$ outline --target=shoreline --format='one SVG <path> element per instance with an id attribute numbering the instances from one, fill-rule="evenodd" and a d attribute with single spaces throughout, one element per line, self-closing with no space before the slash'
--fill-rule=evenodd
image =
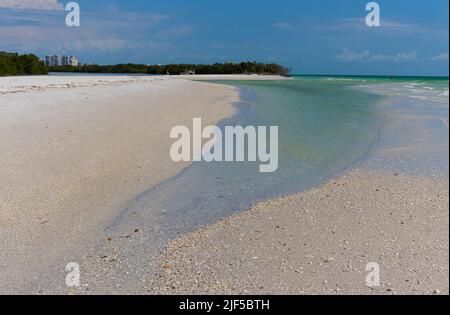
<path id="1" fill-rule="evenodd" d="M 381 127 L 377 141 L 372 145 L 366 155 L 329 180 L 308 190 L 262 201 L 249 209 L 183 236 L 171 242 L 160 257 L 161 271 L 148 292 L 155 294 L 448 294 L 448 223 L 448 181 L 448 154 L 446 161 L 444 150 L 442 165 L 438 162 L 438 169 L 447 167 L 447 176 L 445 170 L 436 176 L 436 171 L 431 165 L 427 166 L 428 156 L 419 154 L 422 147 L 434 143 L 448 148 L 448 137 L 445 143 L 434 142 L 426 131 L 422 137 L 416 137 L 410 126 L 403 121 L 401 111 L 416 103 L 412 98 L 391 98 L 383 101 L 380 106 L 386 107 L 389 118 Z M 357 268 L 351 267 L 351 258 L 335 257 L 349 254 L 342 250 L 343 244 L 335 243 L 336 248 L 327 247 L 321 258 L 310 261 L 315 254 L 311 247 L 320 252 L 323 245 L 334 241 L 336 231 L 332 231 L 329 238 L 323 237 L 316 226 L 308 226 L 303 230 L 310 235 L 296 231 L 306 224 L 302 221 L 312 217 L 324 231 L 332 230 L 332 225 L 319 223 L 329 219 L 324 211 L 325 207 L 345 209 L 349 207 L 355 216 L 365 212 L 365 216 L 358 219 L 363 228 L 354 225 L 354 217 L 339 218 L 344 227 L 341 232 L 345 247 L 359 246 L 363 257 L 378 257 L 385 274 L 381 287 L 369 289 L 364 283 L 366 274 L 364 260 L 359 260 Z M 389 146 L 400 147 L 419 140 L 423 145 L 403 156 L 396 155 Z M 382 235 L 377 235 L 374 230 L 368 237 L 365 229 L 371 224 L 376 224 L 381 229 Z M 405 212 L 409 214 L 409 235 L 402 231 L 406 226 Z M 417 249 L 411 257 L 405 257 L 400 253 Z M 361 243 L 358 239 L 349 240 L 357 233 L 366 241 Z M 278 234 L 281 225 L 288 225 L 283 235 Z M 284 273 L 287 269 L 297 269 L 287 277 Z M 389 238 L 399 241 L 388 246 Z M 391 136 L 403 133 L 408 135 L 398 138 Z M 378 247 L 373 251 L 368 244 L 374 244 Z M 294 245 L 305 240 L 304 247 Z M 273 221 L 280 222 L 275 230 Z M 301 218 L 297 212 L 307 213 Z M 385 139 L 396 139 L 391 144 Z M 291 243 L 286 252 L 285 243 Z M 302 200 L 312 196 L 307 203 Z M 396 257 L 389 259 L 393 251 Z M 328 201 L 319 205 L 323 199 Z M 411 233 L 418 230 L 422 233 Z M 297 225 L 291 223 L 292 218 Z"/>
<path id="2" fill-rule="evenodd" d="M 358 224 L 366 226 L 376 219 L 383 230 L 392 224 L 392 234 L 379 237 L 374 230 L 368 240 L 362 244 L 355 244 L 358 240 L 345 241 L 345 245 L 358 245 L 364 257 L 378 254 L 363 247 L 368 241 L 377 244 L 381 261 L 393 251 L 403 251 L 409 247 L 411 239 L 402 233 L 404 223 L 397 224 L 393 220 L 403 221 L 405 217 L 388 213 L 393 219 L 384 219 L 379 215 L 390 209 L 389 201 L 398 193 L 398 210 L 412 198 L 420 204 L 404 210 L 416 217 L 423 207 L 431 207 L 426 201 L 430 197 L 437 200 L 440 220 L 426 221 L 421 215 L 410 230 L 415 230 L 425 223 L 438 231 L 446 230 L 439 224 L 447 221 L 445 208 L 448 203 L 448 186 L 438 180 L 403 174 L 399 175 L 387 171 L 364 169 L 364 164 L 371 156 L 382 134 L 363 157 L 324 183 L 301 192 L 263 200 L 250 208 L 191 230 L 182 230 L 168 239 L 169 243 L 161 244 L 162 255 L 154 256 L 145 249 L 154 239 L 152 235 L 158 231 L 148 231 L 145 226 L 152 226 L 151 222 L 140 213 L 143 222 L 125 220 L 125 227 L 111 233 L 114 245 L 104 250 L 107 260 L 91 264 L 101 264 L 104 271 L 97 279 L 104 279 L 119 271 L 131 275 L 127 283 L 118 277 L 107 285 L 91 282 L 88 286 L 98 292 L 137 294 L 326 294 L 435 294 L 449 291 L 445 281 L 445 248 L 449 248 L 445 237 L 427 237 L 427 243 L 430 239 L 438 240 L 437 244 L 440 248 L 413 254 L 423 260 L 417 268 L 420 274 L 417 279 L 410 274 L 404 278 L 396 277 L 396 272 L 409 273 L 409 269 L 395 270 L 396 261 L 382 261 L 384 271 L 389 273 L 389 280 L 383 282 L 381 288 L 371 289 L 365 286 L 365 267 L 360 260 L 356 269 L 346 271 L 345 276 L 351 275 L 351 286 L 340 284 L 346 282 L 339 270 L 333 269 L 337 276 L 327 274 L 328 278 L 308 277 L 308 289 L 302 279 L 290 282 L 292 275 L 279 282 L 276 277 L 282 277 L 280 272 L 276 270 L 282 261 L 290 269 L 296 260 L 290 262 L 284 250 L 272 259 L 271 253 L 280 249 L 273 245 L 269 253 L 260 248 L 275 240 L 282 245 L 289 239 L 300 243 L 305 234 L 296 234 L 296 225 L 286 228 L 289 237 L 277 235 L 267 221 L 278 220 L 284 224 L 289 224 L 293 217 L 298 225 L 302 224 L 296 212 L 300 200 L 312 194 L 305 206 L 313 209 L 305 211 L 311 214 L 316 210 L 323 211 L 325 207 L 317 205 L 315 199 L 328 200 L 327 205 L 350 206 L 350 210 L 361 212 L 361 205 L 369 207 L 374 201 L 379 205 L 370 209 Z M 428 272 L 438 280 L 426 285 L 418 285 L 412 289 L 404 285 L 414 281 L 423 282 L 428 275 L 422 271 L 429 267 L 424 260 L 439 256 L 439 268 Z M 335 260 L 344 266 L 344 262 L 335 257 L 336 253 L 331 250 L 315 263 L 305 260 L 310 268 L 309 272 L 316 275 L 321 267 Z M 155 195 L 148 193 L 128 212 L 139 213 L 139 208 L 153 207 L 152 196 L 164 195 L 164 183 L 155 188 Z M 320 238 L 321 233 L 317 234 L 314 228 L 308 241 L 317 251 L 330 240 Z M 390 238 L 403 238 L 396 248 L 387 250 L 381 246 Z M 341 233 L 347 238 L 366 231 L 355 228 L 348 228 Z M 354 217 L 348 214 L 342 221 L 344 226 L 350 226 L 354 223 Z M 425 189 L 425 193 L 413 192 L 409 189 L 408 184 Z M 136 226 L 139 234 L 128 233 L 129 240 L 119 239 Z M 368 199 L 366 191 L 384 192 Z M 267 279 L 262 280 L 260 275 L 265 275 L 268 267 L 273 269 Z M 315 220 L 324 221 L 328 219 L 327 213 L 323 213 Z M 140 260 L 138 264 L 128 256 L 152 258 Z M 170 225 L 175 231 L 179 226 L 169 217 Z M 340 195 L 337 199 L 330 198 L 331 193 Z M 400 258 L 400 263 L 409 264 L 408 260 Z M 257 259 L 259 267 L 250 265 Z M 148 262 L 147 270 L 139 269 Z M 303 271 L 296 270 L 295 274 L 303 275 Z M 338 187 L 346 185 L 346 189 L 340 191 Z M 432 195 L 427 189 L 434 186 Z M 280 213 L 278 209 L 282 207 L 285 213 Z M 249 253 L 254 253 L 252 257 L 245 257 Z M 337 282 L 332 286 L 328 285 L 332 281 Z M 371 182 L 375 177 L 377 185 Z M 325 223 L 323 229 L 330 229 Z M 237 267 L 230 274 L 229 269 Z M 311 266 L 315 266 L 317 270 L 311 270 Z M 414 235 L 418 240 L 421 235 Z M 263 283 L 259 288 L 256 283 Z M 340 214 L 335 212 L 333 218 Z M 184 215 L 187 219 L 189 212 Z M 260 239 L 260 243 L 253 242 Z"/>
<path id="3" fill-rule="evenodd" d="M 5 94 L 12 94 L 62 88 L 67 89 L 80 87 L 99 86 L 111 86 L 125 84 L 175 80 L 204 81 L 214 81 L 227 80 L 231 81 L 248 80 L 256 80 L 260 81 L 275 80 L 290 80 L 293 78 L 271 75 L 172 75 L 150 76 L 116 75 L 114 74 L 102 76 L 101 74 L 92 76 L 86 75 L 74 75 L 69 75 L 23 76 L 0 77 L 0 95 Z"/>
<path id="4" fill-rule="evenodd" d="M 361 264 L 354 270 L 347 271 L 353 273 L 352 283 L 357 291 L 347 286 L 340 286 L 339 270 L 334 269 L 335 275 L 328 273 L 326 278 L 309 277 L 309 287 L 305 287 L 302 282 L 291 282 L 290 278 L 279 279 L 280 274 L 276 269 L 282 261 L 286 268 L 296 263 L 297 257 L 293 261 L 283 250 L 271 261 L 262 259 L 271 256 L 261 248 L 263 242 L 253 243 L 262 236 L 267 237 L 264 242 L 278 241 L 280 246 L 271 248 L 276 251 L 284 248 L 287 238 L 299 243 L 305 235 L 295 234 L 297 226 L 291 226 L 288 235 L 278 235 L 280 228 L 272 229 L 266 221 L 268 217 L 279 221 L 278 226 L 289 225 L 291 219 L 295 217 L 295 223 L 301 226 L 304 218 L 321 222 L 329 219 L 325 212 L 315 217 L 314 212 L 319 211 L 323 212 L 325 206 L 336 209 L 335 205 L 350 205 L 350 211 L 361 210 L 361 206 L 371 207 L 371 203 L 386 204 L 395 188 L 390 182 L 396 182 L 402 189 L 398 198 L 403 202 L 409 198 L 415 198 L 416 205 L 412 205 L 413 215 L 417 215 L 421 207 L 430 207 L 424 200 L 430 198 L 437 200 L 438 215 L 445 221 L 445 201 L 448 205 L 448 187 L 438 180 L 403 174 L 399 176 L 387 170 L 364 169 L 366 157 L 361 161 L 357 161 L 349 167 L 339 172 L 336 178 L 331 178 L 324 183 L 301 192 L 261 201 L 249 209 L 236 214 L 226 215 L 225 219 L 216 220 L 205 227 L 196 228 L 181 235 L 170 234 L 168 247 L 157 235 L 166 233 L 157 225 L 161 222 L 143 216 L 149 204 L 144 201 L 136 207 L 142 207 L 142 213 L 127 213 L 131 219 L 126 219 L 124 224 L 110 225 L 117 220 L 120 220 L 122 205 L 137 201 L 134 197 L 147 194 L 149 186 L 156 190 L 160 189 L 166 181 L 170 181 L 190 168 L 192 163 L 174 167 L 165 165 L 160 166 L 158 178 L 145 177 L 146 170 L 141 167 L 142 173 L 138 179 L 140 189 L 128 192 L 128 197 L 122 198 L 123 203 L 110 206 L 99 203 L 102 207 L 93 221 L 91 212 L 87 217 L 84 210 L 84 220 L 92 220 L 89 226 L 70 215 L 68 222 L 78 222 L 74 232 L 57 231 L 68 237 L 62 243 L 67 244 L 73 241 L 70 252 L 63 249 L 52 249 L 53 254 L 59 255 L 59 259 L 54 259 L 50 267 L 25 269 L 22 273 L 43 273 L 42 278 L 24 285 L 19 290 L 15 288 L 0 288 L 0 292 L 23 292 L 69 294 L 111 293 L 186 294 L 200 293 L 245 294 L 279 294 L 283 292 L 289 294 L 323 293 L 328 294 L 354 294 L 363 292 L 365 294 L 388 294 L 410 292 L 394 275 L 393 281 L 383 283 L 384 292 L 379 290 L 369 290 L 360 282 L 365 272 Z M 235 116 L 238 108 L 230 105 L 243 100 L 239 97 L 237 88 L 223 84 L 207 83 L 181 79 L 156 79 L 149 77 L 145 80 L 123 80 L 124 77 L 116 77 L 112 80 L 100 77 L 83 82 L 83 78 L 78 77 L 79 82 L 69 86 L 62 84 L 54 86 L 25 90 L 20 93 L 5 93 L 6 97 L 18 98 L 22 104 L 7 114 L 23 118 L 23 109 L 27 102 L 32 102 L 34 94 L 39 93 L 65 95 L 68 87 L 82 92 L 69 102 L 69 113 L 73 113 L 73 107 L 85 96 L 91 105 L 96 103 L 91 98 L 101 90 L 112 93 L 118 84 L 128 92 L 139 91 L 154 97 L 154 93 L 141 89 L 159 86 L 160 100 L 153 103 L 165 104 L 172 88 L 183 85 L 190 90 L 198 88 L 197 98 L 202 100 L 202 110 L 210 111 L 211 101 L 220 113 L 220 119 L 216 118 L 212 123 L 223 122 Z M 63 272 L 63 264 L 69 260 L 80 261 L 84 272 L 83 287 L 78 290 L 67 290 L 58 276 L 50 275 L 49 270 Z M 431 249 L 432 253 L 423 251 L 419 253 L 419 258 L 439 257 L 439 270 L 432 270 L 433 277 L 446 280 L 441 274 L 446 270 L 442 262 L 446 247 L 448 252 L 448 242 L 438 236 L 440 247 Z M 318 269 L 335 261 L 344 266 L 344 261 L 338 259 L 332 249 L 328 248 L 329 252 L 315 262 L 303 259 L 303 262 L 312 263 L 301 267 L 305 270 L 296 269 L 295 275 L 302 274 L 309 268 L 309 273 L 317 275 L 310 267 L 315 265 Z M 418 286 L 422 291 L 414 291 L 413 294 L 430 294 L 448 292 L 448 286 L 435 280 L 429 286 Z M 375 219 L 386 225 L 394 224 L 389 220 L 385 220 L 376 213 L 380 209 L 374 206 L 361 221 L 366 224 L 372 223 Z M 328 243 L 332 238 L 320 239 L 321 233 L 315 236 L 321 242 L 308 239 L 309 245 L 304 248 L 297 248 L 295 252 L 303 254 L 306 248 L 310 254 L 312 250 L 309 246 L 321 246 Z M 368 196 L 363 192 L 373 190 L 372 178 L 376 178 L 379 186 L 387 188 L 384 195 L 374 197 Z M 395 223 L 392 228 L 392 237 L 404 237 L 405 241 L 399 244 L 399 252 L 408 247 L 408 240 Z M 413 222 L 414 229 L 419 229 L 418 223 L 426 222 L 431 229 L 442 230 L 441 222 L 419 218 L 423 221 Z M 406 183 L 413 183 L 414 187 L 433 188 L 433 194 L 422 193 L 411 194 Z M 380 246 L 387 241 L 373 234 L 371 241 L 375 242 L 383 257 L 388 254 Z M 362 230 L 349 228 L 342 231 L 342 237 L 349 238 L 357 233 L 362 234 Z M 56 224 L 51 216 L 45 214 L 37 227 L 39 232 L 41 223 L 47 229 L 48 223 Z M 347 240 L 348 244 L 358 246 L 366 256 L 374 255 L 354 239 Z M 272 268 L 271 278 L 263 280 L 260 276 L 267 267 Z M 230 266 L 240 267 L 226 277 L 217 277 L 213 275 L 226 273 Z M 185 97 L 177 97 L 170 106 L 185 105 Z M 167 215 L 164 210 L 152 209 L 151 214 L 162 218 Z M 14 272 L 10 270 L 12 276 L 1 279 L 5 281 L 13 281 L 20 282 Z M 73 119 L 66 112 L 66 118 L 61 123 L 74 122 L 81 118 Z M 118 117 L 116 122 L 130 122 L 130 116 Z M 84 244 L 79 237 L 79 233 L 84 233 L 89 245 Z M 394 269 L 394 262 L 390 261 L 387 266 L 391 276 Z M 250 279 L 237 284 L 234 274 L 241 275 L 239 279 Z M 350 226 L 355 222 L 348 218 L 343 219 L 346 226 Z M 24 118 L 32 122 L 37 118 L 28 113 Z M 246 260 L 238 259 L 250 252 L 255 254 Z M 140 94 L 132 94 L 141 105 L 145 98 L 136 96 Z M 124 99 L 125 93 L 120 93 L 122 97 L 116 100 L 117 107 Z M 189 126 L 191 114 L 182 115 Z M 158 248 L 164 251 L 164 256 L 155 255 Z M 315 197 L 309 199 L 309 203 L 303 203 L 304 196 Z M 295 210 L 300 210 L 306 216 L 300 218 Z M 5 266 L 12 263 L 0 260 L 0 266 Z M 69 138 L 78 131 L 74 129 L 69 131 Z M 424 283 L 425 276 L 421 274 L 418 280 Z M 168 114 L 157 114 L 168 120 Z M 330 224 L 321 225 L 326 230 L 330 228 Z M 223 244 L 221 251 L 217 250 L 217 244 Z M 199 291 L 198 283 L 203 285 L 203 291 Z M 4 87 L 0 78 L 0 93 Z M 48 107 L 49 113 L 58 107 Z M 411 284 L 411 278 L 401 279 Z M 337 283 L 332 287 L 328 284 L 333 281 Z M 395 215 L 396 220 L 406 220 Z M 156 240 L 157 245 L 147 245 Z M 0 243 L 0 248 L 5 249 L 5 244 Z M 7 108 L 0 102 L 0 109 Z M 262 283 L 259 287 L 249 284 Z M 110 209 L 118 209 L 114 215 Z M 313 228 L 311 233 L 321 232 Z M 245 241 L 242 235 L 251 237 Z M 327 200 L 322 206 L 317 203 Z M 232 232 L 235 226 L 239 227 L 237 231 Z M 285 209 L 283 213 L 278 212 L 280 208 Z M 78 140 L 77 145 L 86 143 Z M 7 200 L 0 200 L 0 211 L 2 203 Z M 33 253 L 26 258 L 33 259 Z M 399 259 L 405 265 L 408 261 Z M 287 285 L 291 291 L 284 291 Z M 205 84 L 210 85 L 209 89 L 205 89 Z M 228 96 L 223 98 L 225 89 Z M 240 75 L 235 80 L 243 80 Z M 190 110 L 196 107 L 191 103 Z M 167 168 L 173 173 L 168 175 Z M 94 189 L 89 195 L 96 194 Z M 62 213 L 60 208 L 55 214 Z M 258 231 L 252 232 L 257 225 Z M 84 110 L 93 110 L 85 106 Z M 141 128 L 140 132 L 149 132 Z M 260 265 L 252 264 L 256 260 Z M 422 260 L 422 267 L 427 265 Z M 208 90 L 215 89 L 214 94 Z M 383 189 L 376 188 L 377 193 Z M 303 207 L 309 208 L 305 213 Z M 156 264 L 149 265 L 150 260 Z M 107 107 L 102 108 L 104 114 Z M 159 120 L 153 124 L 161 124 Z M 405 213 L 412 209 L 404 209 Z M 66 219 L 60 223 L 68 223 Z M 352 192 L 360 191 L 359 195 Z M 155 161 L 155 156 L 149 160 Z M 133 103 L 128 100 L 126 104 Z M 112 197 L 104 195 L 107 199 Z M 333 219 L 339 214 L 335 213 Z M 113 158 L 110 163 L 115 163 Z"/>

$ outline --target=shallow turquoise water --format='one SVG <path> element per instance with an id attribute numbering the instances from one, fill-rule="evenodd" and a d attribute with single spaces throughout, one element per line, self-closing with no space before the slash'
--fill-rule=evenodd
<path id="1" fill-rule="evenodd" d="M 383 120 L 383 114 L 379 105 L 383 100 L 382 96 L 354 89 L 354 83 L 296 79 L 289 81 L 267 81 L 219 82 L 239 87 L 243 101 L 236 105 L 239 110 L 235 116 L 222 122 L 220 126 L 279 126 L 279 167 L 275 173 L 259 173 L 259 162 L 196 162 L 186 169 L 181 174 L 142 194 L 130 203 L 112 228 L 119 226 L 140 226 L 144 229 L 157 226 L 159 231 L 183 233 L 202 225 L 216 221 L 238 211 L 245 210 L 258 201 L 304 190 L 320 183 L 338 174 L 366 156 L 371 147 L 376 143 Z"/>
<path id="2" fill-rule="evenodd" d="M 309 182 L 315 177 L 325 177 L 338 169 L 347 167 L 357 160 L 363 157 L 372 144 L 376 141 L 383 118 L 377 104 L 382 101 L 382 97 L 372 94 L 351 89 L 352 84 L 341 82 L 330 82 L 318 80 L 310 80 L 296 79 L 289 81 L 279 81 L 227 82 L 242 89 L 243 98 L 251 109 L 238 115 L 237 119 L 226 122 L 232 125 L 238 124 L 247 125 L 279 126 L 279 150 L 280 166 L 276 174 L 272 174 L 266 177 L 282 177 L 286 180 L 293 176 L 302 177 L 294 181 L 301 185 L 301 181 Z"/>
<path id="3" fill-rule="evenodd" d="M 277 172 L 264 174 L 258 172 L 258 163 L 196 162 L 176 176 L 145 192 L 130 202 L 109 229 L 108 233 L 123 235 L 136 228 L 146 231 L 148 236 L 143 242 L 146 253 L 143 257 L 149 257 L 160 250 L 168 240 L 241 211 L 262 200 L 305 190 L 335 176 L 357 164 L 392 171 L 418 170 L 427 174 L 435 171 L 448 174 L 448 81 L 425 82 L 418 80 L 393 82 L 388 79 L 376 80 L 340 78 L 301 78 L 290 81 L 250 82 L 221 82 L 239 87 L 243 101 L 235 106 L 240 110 L 235 116 L 222 122 L 221 126 L 232 125 L 278 125 L 280 134 L 279 151 L 280 164 Z M 417 148 L 413 150 L 400 150 L 401 154 L 390 154 L 391 150 L 403 146 Z M 124 255 L 133 255 L 133 249 Z"/>

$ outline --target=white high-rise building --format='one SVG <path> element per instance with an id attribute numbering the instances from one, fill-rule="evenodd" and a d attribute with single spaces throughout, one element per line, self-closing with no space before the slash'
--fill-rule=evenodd
<path id="1" fill-rule="evenodd" d="M 51 66 L 51 56 L 45 56 L 45 65 L 47 66 Z"/>
<path id="2" fill-rule="evenodd" d="M 50 62 L 50 66 L 61 66 L 62 64 L 62 56 L 58 55 L 53 55 L 52 57 L 51 55 Z"/>
<path id="3" fill-rule="evenodd" d="M 44 61 L 47 66 L 77 66 L 80 64 L 79 63 L 78 59 L 74 56 L 67 56 L 53 55 L 51 56 L 45 56 L 45 57 Z"/>
<path id="4" fill-rule="evenodd" d="M 60 65 L 65 66 L 70 65 L 70 58 L 67 56 L 62 56 L 62 64 Z"/>
<path id="5" fill-rule="evenodd" d="M 78 59 L 76 57 L 72 56 L 69 59 L 69 65 L 77 67 L 79 64 Z"/>

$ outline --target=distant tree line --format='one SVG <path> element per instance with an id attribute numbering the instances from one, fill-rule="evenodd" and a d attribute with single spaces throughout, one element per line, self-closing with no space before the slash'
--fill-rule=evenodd
<path id="1" fill-rule="evenodd" d="M 47 67 L 50 72 L 70 72 L 93 73 L 108 73 L 137 74 L 165 75 L 196 74 L 258 74 L 262 75 L 264 74 L 288 76 L 291 71 L 287 68 L 274 63 L 269 64 L 253 62 L 244 62 L 240 63 L 217 63 L 209 65 L 207 64 L 180 64 L 158 65 L 125 64 L 111 65 L 84 65 L 76 67 L 72 66 Z"/>
<path id="2" fill-rule="evenodd" d="M 201 64 L 180 64 L 158 65 L 127 64 L 109 65 L 84 65 L 76 67 L 72 66 L 68 66 L 46 67 L 44 63 L 36 56 L 32 54 L 21 55 L 14 53 L 0 52 L 0 76 L 25 75 L 35 75 L 48 74 L 48 72 L 64 72 L 87 73 L 111 73 L 134 74 L 167 75 L 194 74 L 266 74 L 288 76 L 290 72 L 289 68 L 273 63 L 269 64 L 253 62 L 229 63 Z"/>
<path id="3" fill-rule="evenodd" d="M 14 53 L 0 52 L 0 76 L 26 75 L 38 75 L 47 74 L 48 70 L 44 63 L 40 61 L 38 57 L 32 54 L 18 55 L 20 54 Z"/>

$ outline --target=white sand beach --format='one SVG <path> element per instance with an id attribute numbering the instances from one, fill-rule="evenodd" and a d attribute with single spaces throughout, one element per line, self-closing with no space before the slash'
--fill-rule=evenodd
<path id="1" fill-rule="evenodd" d="M 101 76 L 91 77 L 26 77 L 0 78 L 0 197 L 0 293 L 39 293 L 39 276 L 51 270 L 60 286 L 64 286 L 63 277 L 49 267 L 54 263 L 77 257 L 89 241 L 103 236 L 103 231 L 115 216 L 122 205 L 149 187 L 177 174 L 187 163 L 172 163 L 169 154 L 169 132 L 175 125 L 189 125 L 194 117 L 201 117 L 205 123 L 213 124 L 234 113 L 233 103 L 238 100 L 238 91 L 231 87 L 178 79 Z M 60 272 L 64 273 L 65 264 L 60 266 Z"/>
<path id="2" fill-rule="evenodd" d="M 131 83 L 146 83 L 159 81 L 176 80 L 206 81 L 211 80 L 287 80 L 291 78 L 272 75 L 178 75 L 148 76 L 138 75 L 134 76 L 120 75 L 115 76 L 111 75 L 104 76 L 100 75 L 91 76 L 87 75 L 82 75 L 78 76 L 74 75 L 62 75 L 58 76 L 44 76 L 0 77 L 0 95 L 4 94 L 19 93 L 33 91 L 41 91 L 50 89 L 61 88 L 92 87 L 109 85 L 122 86 Z"/>

